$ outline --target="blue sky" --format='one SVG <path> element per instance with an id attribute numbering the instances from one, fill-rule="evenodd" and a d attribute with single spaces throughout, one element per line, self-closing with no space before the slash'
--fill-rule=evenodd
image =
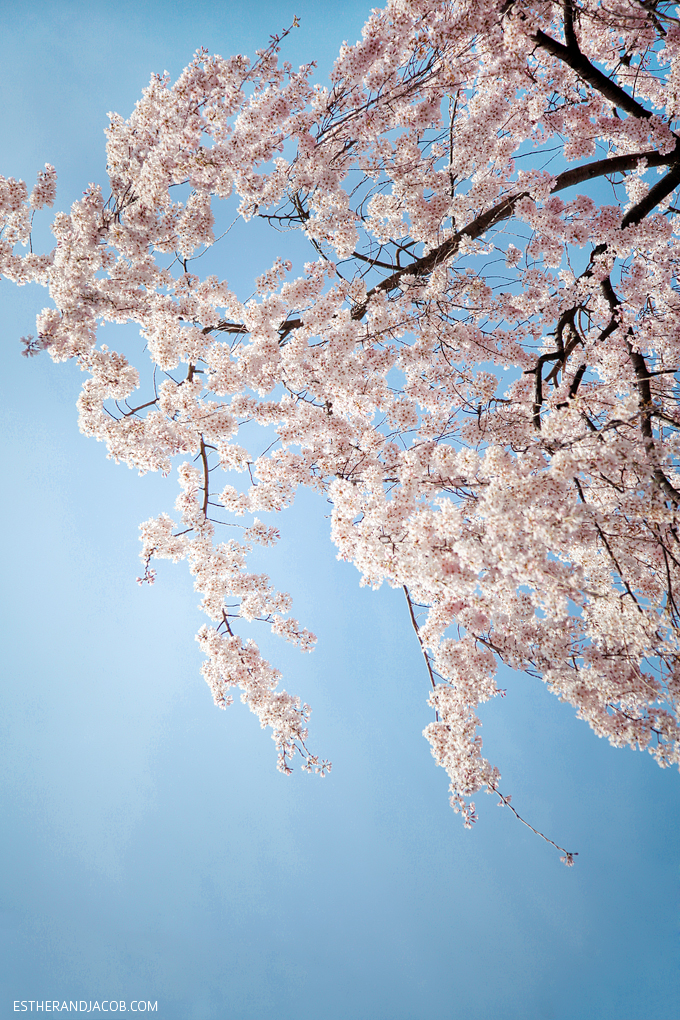
<path id="1" fill-rule="evenodd" d="M 0 283 L 4 572 L 1 735 L 0 1017 L 14 1015 L 13 1000 L 155 1000 L 163 1020 L 317 1020 L 442 1020 L 450 1018 L 677 1020 L 680 1016 L 679 776 L 659 770 L 650 757 L 605 745 L 536 682 L 506 672 L 507 698 L 484 707 L 482 736 L 519 811 L 579 856 L 573 869 L 484 794 L 477 797 L 480 820 L 469 833 L 447 805 L 447 777 L 435 765 L 421 731 L 429 720 L 428 681 L 400 592 L 361 590 L 355 568 L 336 561 L 324 504 L 306 493 L 281 522 L 283 540 L 261 568 L 294 597 L 296 616 L 319 635 L 318 649 L 308 657 L 262 634 L 262 645 L 285 673 L 285 686 L 312 704 L 311 741 L 335 765 L 329 779 L 276 773 L 274 745 L 242 704 L 219 713 L 199 673 L 201 655 L 193 637 L 202 620 L 186 567 L 162 564 L 155 588 L 138 588 L 138 523 L 173 506 L 175 480 L 135 474 L 106 460 L 101 447 L 77 433 L 75 405 L 82 377 L 74 366 L 20 358 L 19 336 L 33 331 L 35 312 L 48 303 L 43 291 Z M 223 55 L 253 51 L 299 14 L 302 24 L 284 53 L 294 62 L 317 59 L 324 74 L 343 40 L 355 41 L 369 8 L 357 2 L 325 3 L 35 3 L 0 4 L 0 173 L 32 180 L 47 160 L 59 173 L 58 209 L 68 207 L 90 181 L 104 181 L 104 129 L 109 109 L 127 116 L 153 70 L 178 74 L 200 45 Z M 258 241 L 226 250 L 222 275 L 242 287 L 273 258 Z"/>

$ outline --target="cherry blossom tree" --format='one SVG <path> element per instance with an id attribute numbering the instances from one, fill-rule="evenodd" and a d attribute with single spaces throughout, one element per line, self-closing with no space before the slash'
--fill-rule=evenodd
<path id="1" fill-rule="evenodd" d="M 393 0 L 369 16 L 360 43 L 342 48 L 327 87 L 313 83 L 314 64 L 295 69 L 278 58 L 285 31 L 252 61 L 198 53 L 176 82 L 154 75 L 129 120 L 112 114 L 107 136 L 109 186 L 93 186 L 51 225 L 57 244 L 47 255 L 32 252 L 33 215 L 56 200 L 56 172 L 46 165 L 30 195 L 23 181 L 0 178 L 0 272 L 18 285 L 34 280 L 48 287 L 51 301 L 24 342 L 26 355 L 46 350 L 55 362 L 75 359 L 85 374 L 79 408 L 81 431 L 106 444 L 108 456 L 140 471 L 170 472 L 179 457 L 176 511 L 142 523 L 142 582 L 153 583 L 155 559 L 187 560 L 209 622 L 197 634 L 215 703 L 224 709 L 235 691 L 274 735 L 280 769 L 288 773 L 297 754 L 306 770 L 325 773 L 331 765 L 308 748 L 309 707 L 279 687 L 281 675 L 261 654 L 246 625 L 257 620 L 308 652 L 316 639 L 290 615 L 291 599 L 247 566 L 251 546 L 274 544 L 279 531 L 256 516 L 289 507 L 301 485 L 322 493 L 332 506 L 331 536 L 340 557 L 357 565 L 365 585 L 401 587 L 422 656 L 433 719 L 424 732 L 436 761 L 449 773 L 451 805 L 472 825 L 476 791 L 501 793 L 499 771 L 482 754 L 477 705 L 499 695 L 498 663 L 535 676 L 611 744 L 649 750 L 662 767 L 680 763 L 677 699 L 680 694 L 680 468 L 678 230 L 680 166 L 680 21 L 665 0 Z M 272 227 L 271 253 L 251 296 L 234 294 L 224 279 L 197 276 L 195 260 L 212 245 L 218 201 L 235 203 L 238 218 Z M 97 339 L 104 322 L 137 324 L 145 357 L 140 370 Z M 309 246 L 309 262 L 294 271 L 289 242 L 297 230 Z M 245 422 L 264 427 L 268 448 L 240 445 Z"/>

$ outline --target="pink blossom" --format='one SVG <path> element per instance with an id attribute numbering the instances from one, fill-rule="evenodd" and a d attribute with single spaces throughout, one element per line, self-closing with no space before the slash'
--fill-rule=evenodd
<path id="1" fill-rule="evenodd" d="M 176 82 L 155 75 L 128 120 L 112 114 L 107 135 L 108 189 L 90 185 L 80 201 L 53 219 L 54 250 L 42 256 L 30 251 L 32 213 L 54 202 L 56 171 L 47 164 L 29 200 L 24 182 L 0 178 L 0 273 L 20 284 L 33 280 L 47 286 L 52 304 L 38 316 L 37 339 L 25 337 L 26 354 L 47 348 L 54 361 L 75 359 L 86 375 L 79 403 L 80 430 L 105 443 L 109 456 L 139 470 L 169 472 L 180 457 L 176 523 L 164 513 L 142 525 L 143 581 L 154 581 L 153 559 L 186 560 L 210 624 L 199 631 L 204 675 L 220 708 L 230 703 L 233 689 L 272 732 L 283 772 L 300 753 L 306 769 L 324 774 L 330 766 L 307 748 L 309 707 L 280 688 L 280 674 L 240 630 L 252 622 L 310 651 L 315 638 L 290 615 L 291 599 L 247 567 L 251 544 L 272 545 L 280 531 L 251 515 L 283 511 L 306 485 L 330 501 L 332 541 L 368 585 L 402 587 L 422 655 L 434 718 L 424 731 L 436 761 L 449 775 L 451 803 L 469 826 L 477 815 L 469 798 L 482 789 L 498 793 L 499 771 L 483 756 L 476 706 L 500 693 L 495 678 L 499 662 L 539 679 L 612 745 L 648 749 L 661 766 L 679 764 L 680 586 L 680 422 L 676 374 L 680 364 L 679 241 L 677 219 L 680 36 L 658 6 L 581 4 L 499 4 L 492 0 L 391 0 L 369 17 L 360 42 L 342 49 L 327 88 L 312 83 L 312 66 L 295 71 L 277 60 L 278 39 L 254 61 L 198 53 Z M 214 204 L 235 194 L 241 219 L 272 225 L 272 251 L 249 295 L 234 295 L 224 279 L 194 276 L 185 260 L 214 246 Z M 144 389 L 138 370 L 97 340 L 105 322 L 135 322 L 147 345 L 155 381 Z M 296 266 L 285 235 L 296 229 L 309 244 L 309 263 Z M 604 205 L 596 185 L 605 176 L 612 183 Z M 250 440 L 256 424 L 269 430 L 264 444 Z M 189 185 L 187 201 L 176 200 L 175 184 Z"/>

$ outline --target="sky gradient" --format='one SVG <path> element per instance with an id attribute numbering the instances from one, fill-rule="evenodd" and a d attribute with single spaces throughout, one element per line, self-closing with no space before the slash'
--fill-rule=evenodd
<path id="1" fill-rule="evenodd" d="M 274 745 L 243 704 L 218 712 L 199 672 L 202 657 L 193 637 L 203 620 L 186 566 L 161 563 L 155 587 L 138 588 L 138 524 L 173 505 L 177 481 L 136 474 L 107 460 L 102 447 L 78 434 L 75 403 L 83 377 L 74 365 L 20 357 L 19 336 L 34 331 L 35 313 L 48 303 L 43 290 L 0 285 L 4 573 L 1 738 L 0 1017 L 14 1015 L 13 1000 L 152 1000 L 162 1020 L 446 1020 L 456 1018 L 515 1020 L 680 1020 L 680 859 L 678 848 L 680 780 L 676 771 L 661 771 L 649 755 L 613 749 L 535 681 L 504 671 L 500 680 L 508 694 L 481 709 L 485 747 L 517 809 L 557 842 L 579 853 L 574 869 L 563 868 L 556 853 L 482 793 L 476 799 L 480 821 L 469 833 L 447 804 L 447 781 L 420 732 L 429 721 L 428 680 L 401 592 L 360 588 L 357 570 L 335 559 L 324 502 L 306 492 L 281 519 L 282 541 L 254 562 L 294 598 L 294 614 L 320 638 L 314 654 L 305 657 L 262 630 L 261 647 L 284 672 L 284 687 L 311 703 L 310 747 L 334 762 L 330 778 L 277 774 Z M 127 117 L 153 71 L 178 75 L 200 45 L 220 54 L 252 53 L 299 15 L 302 23 L 282 55 L 294 63 L 317 59 L 322 80 L 343 40 L 355 41 L 369 8 L 361 3 L 262 2 L 24 3 L 20 10 L 3 0 L 0 40 L 0 173 L 32 181 L 46 161 L 59 172 L 56 209 L 68 208 L 90 181 L 105 183 L 104 130 L 111 109 Z M 255 233 L 249 249 L 235 236 L 219 271 L 241 295 L 276 255 Z M 35 234 L 48 243 L 49 212 L 43 212 Z M 101 338 L 115 348 L 113 326 Z"/>

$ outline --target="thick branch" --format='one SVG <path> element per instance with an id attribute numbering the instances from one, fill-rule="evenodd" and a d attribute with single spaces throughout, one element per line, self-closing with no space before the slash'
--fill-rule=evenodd
<path id="1" fill-rule="evenodd" d="M 647 195 L 632 207 L 622 220 L 621 229 L 638 223 L 680 185 L 680 162 L 649 190 Z M 642 355 L 635 351 L 627 338 L 628 351 L 635 370 L 641 401 L 641 430 L 645 438 L 648 453 L 652 454 L 654 443 L 651 422 L 653 407 L 649 382 L 651 376 Z M 543 401 L 542 386 L 542 366 L 547 361 L 560 360 L 561 350 L 542 355 L 537 362 L 536 368 L 524 374 L 536 374 L 536 382 L 533 420 L 536 428 L 541 428 L 540 413 Z M 598 337 L 598 344 L 609 337 L 619 326 L 617 310 L 620 302 L 614 291 L 609 276 L 601 284 L 601 288 L 610 306 L 612 313 L 611 320 Z M 655 479 L 667 496 L 677 505 L 680 495 L 658 467 L 654 473 Z M 582 280 L 593 275 L 595 258 L 606 254 L 607 244 L 601 243 L 594 248 L 588 266 L 581 275 Z M 575 395 L 587 367 L 584 363 L 580 368 L 570 391 L 570 400 Z M 577 309 L 573 308 L 562 314 L 561 322 L 569 315 L 574 315 Z"/>
<path id="2" fill-rule="evenodd" d="M 565 7 L 565 36 L 567 43 L 566 46 L 540 30 L 531 37 L 542 49 L 561 60 L 570 67 L 585 82 L 590 85 L 613 105 L 636 117 L 648 119 L 653 115 L 620 86 L 594 66 L 582 52 L 578 44 L 571 20 L 571 4 L 567 3 Z"/>
<path id="3" fill-rule="evenodd" d="M 643 355 L 635 349 L 631 341 L 632 331 L 630 328 L 625 339 L 627 349 L 635 374 L 640 403 L 640 429 L 645 441 L 645 447 L 653 467 L 653 479 L 676 508 L 680 505 L 680 492 L 673 485 L 658 465 L 656 454 L 656 446 L 652 428 L 653 400 L 650 383 L 650 373 Z M 610 278 L 606 277 L 601 284 L 601 289 L 615 317 L 621 302 L 614 291 Z"/>
<path id="4" fill-rule="evenodd" d="M 680 183 L 680 146 L 669 154 L 662 154 L 655 149 L 601 159 L 563 172 L 556 177 L 551 192 L 557 192 L 600 177 L 634 170 L 643 159 L 649 167 L 672 166 L 671 172 L 651 188 L 649 193 L 624 217 L 623 227 L 639 221 Z M 506 198 L 468 224 L 426 255 L 396 270 L 369 291 L 366 300 L 352 310 L 352 318 L 359 321 L 365 315 L 370 298 L 380 291 L 389 292 L 398 288 L 404 275 L 424 276 L 455 255 L 464 238 L 475 240 L 481 237 L 492 227 L 512 216 L 518 203 L 530 195 L 526 190 Z M 246 335 L 249 329 L 241 324 L 222 321 L 217 326 L 204 328 L 205 333 L 215 330 Z M 280 343 L 284 342 L 291 331 L 304 326 L 304 320 L 298 317 L 286 320 L 279 325 Z"/>
<path id="5" fill-rule="evenodd" d="M 680 184 L 680 163 L 677 163 L 663 178 L 650 188 L 649 192 L 624 216 L 621 226 L 622 229 L 638 223 L 675 190 Z"/>
<path id="6" fill-rule="evenodd" d="M 641 160 L 645 160 L 648 166 L 673 166 L 673 170 L 657 183 L 635 208 L 645 207 L 640 219 L 680 183 L 680 146 L 675 149 L 671 154 L 662 154 L 655 150 L 606 158 L 563 172 L 556 177 L 550 192 L 554 193 L 599 177 L 635 169 Z M 433 271 L 436 267 L 456 254 L 464 237 L 474 240 L 482 236 L 493 226 L 512 216 L 517 205 L 523 198 L 529 197 L 529 192 L 523 191 L 515 195 L 509 196 L 491 209 L 483 213 L 425 256 L 404 267 L 400 268 L 369 291 L 366 299 L 381 291 L 390 291 L 398 287 L 404 275 L 422 276 Z M 365 313 L 368 304 L 364 303 L 355 309 L 352 318 L 361 319 Z M 672 177 L 675 182 L 669 190 L 664 190 L 664 185 Z M 634 210 L 630 210 L 627 225 L 638 221 L 631 218 Z"/>

